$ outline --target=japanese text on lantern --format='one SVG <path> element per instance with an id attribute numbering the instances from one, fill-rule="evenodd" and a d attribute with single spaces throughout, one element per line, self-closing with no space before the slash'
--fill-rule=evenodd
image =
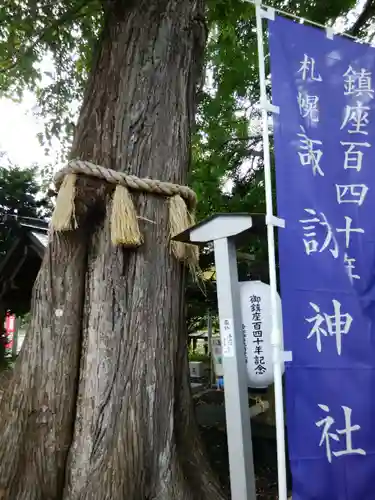
<path id="1" fill-rule="evenodd" d="M 248 362 L 248 354 L 249 348 L 248 343 L 248 339 L 246 325 L 244 324 L 242 324 L 242 329 L 244 345 L 245 355 L 245 359 L 246 365 Z"/>
<path id="2" fill-rule="evenodd" d="M 261 297 L 256 295 L 252 295 L 249 300 L 250 300 L 250 305 L 252 317 L 252 334 L 254 347 L 253 351 L 254 359 L 254 367 L 255 374 L 259 375 L 263 375 L 267 369 L 265 365 L 265 360 L 263 346 L 264 338 L 263 340 L 262 322 L 261 315 L 262 311 L 261 304 Z"/>

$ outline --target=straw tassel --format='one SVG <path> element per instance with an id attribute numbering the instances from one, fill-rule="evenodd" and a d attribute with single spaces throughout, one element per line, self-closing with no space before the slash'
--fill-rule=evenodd
<path id="1" fill-rule="evenodd" d="M 169 212 L 170 234 L 171 238 L 189 228 L 194 224 L 194 218 L 193 214 L 189 213 L 188 208 L 183 198 L 179 195 L 175 195 L 170 198 L 169 203 Z M 195 268 L 198 266 L 199 250 L 197 246 L 171 240 L 171 248 L 176 258 L 181 261 L 188 263 L 189 266 Z"/>
<path id="2" fill-rule="evenodd" d="M 59 190 L 54 211 L 52 216 L 51 223 L 54 230 L 59 231 L 65 231 L 75 229 L 77 228 L 77 223 L 75 215 L 75 204 L 76 182 L 76 174 L 72 173 L 65 176 Z"/>
<path id="3" fill-rule="evenodd" d="M 191 272 L 197 272 L 199 265 L 199 247 L 196 245 L 187 244 L 187 258 Z M 189 222 L 189 226 L 187 227 L 193 227 L 196 223 L 195 214 L 192 212 L 188 212 Z"/>
<path id="4" fill-rule="evenodd" d="M 126 187 L 121 185 L 117 185 L 115 190 L 112 204 L 111 225 L 111 240 L 114 245 L 122 245 L 128 247 L 138 247 L 143 243 L 143 239 L 139 229 L 137 216 L 131 195 Z"/>

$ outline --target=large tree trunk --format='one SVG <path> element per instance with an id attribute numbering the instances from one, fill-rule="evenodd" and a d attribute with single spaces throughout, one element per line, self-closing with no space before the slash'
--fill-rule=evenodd
<path id="1" fill-rule="evenodd" d="M 86 268 L 86 234 L 82 231 L 78 231 L 68 239 L 54 240 L 50 244 L 34 289 L 32 305 L 33 316 L 31 325 L 15 367 L 13 378 L 8 384 L 0 404 L 0 500 L 19 500 L 58 499 L 64 485 L 66 457 L 70 445 L 74 422 L 77 384 L 79 369 L 80 337 L 85 272 Z"/>
<path id="2" fill-rule="evenodd" d="M 97 184 L 80 180 L 80 192 L 92 209 L 96 207 L 96 221 L 79 219 L 84 228 L 62 239 L 54 235 L 35 287 L 32 325 L 12 382 L 4 396 L 0 411 L 0 498 L 12 500 L 103 499 L 120 500 L 205 500 L 223 498 L 203 454 L 193 413 L 188 377 L 183 301 L 184 297 L 183 268 L 170 253 L 167 202 L 162 197 L 141 194 L 135 198 L 145 243 L 136 251 L 111 246 L 109 233 L 110 194 Z M 117 170 L 127 171 L 138 176 L 184 183 L 189 165 L 190 131 L 193 122 L 195 87 L 201 71 L 205 39 L 203 0 L 119 0 L 108 3 L 105 26 L 98 55 L 87 89 L 71 155 Z"/>

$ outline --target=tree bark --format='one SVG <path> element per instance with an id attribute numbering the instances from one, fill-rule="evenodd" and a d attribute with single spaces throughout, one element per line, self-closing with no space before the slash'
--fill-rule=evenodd
<path id="1" fill-rule="evenodd" d="M 366 0 L 363 6 L 362 10 L 357 19 L 351 28 L 350 27 L 349 33 L 353 36 L 358 36 L 360 33 L 366 26 L 375 14 L 375 4 L 374 0 Z"/>
<path id="2" fill-rule="evenodd" d="M 8 383 L 0 404 L 0 500 L 22 500 L 59 499 L 64 483 L 66 459 L 70 444 L 74 422 L 77 380 L 79 369 L 80 341 L 84 280 L 86 265 L 86 237 L 82 230 L 64 239 L 55 238 L 50 244 L 34 288 L 32 304 L 33 319 L 15 367 L 12 380 Z"/>
<path id="3" fill-rule="evenodd" d="M 81 216 L 81 230 L 65 239 L 63 249 L 55 237 L 50 247 L 35 288 L 32 325 L 13 381 L 3 400 L 1 411 L 8 410 L 0 425 L 0 484 L 5 499 L 123 500 L 195 500 L 222 499 L 223 495 L 204 456 L 194 418 L 188 376 L 186 328 L 184 324 L 184 270 L 169 251 L 168 203 L 161 197 L 140 194 L 134 197 L 145 244 L 135 251 L 112 247 L 109 235 L 110 196 L 104 189 L 80 180 L 80 193 L 91 208 L 98 208 L 95 227 Z M 118 0 L 107 3 L 105 24 L 96 61 L 87 87 L 71 155 L 117 170 L 177 183 L 185 183 L 190 159 L 190 135 L 195 109 L 195 86 L 201 74 L 206 37 L 203 0 Z M 48 286 L 51 280 L 54 296 L 51 301 Z M 91 231 L 87 246 L 85 228 Z M 56 308 L 62 309 L 62 316 L 56 315 Z"/>

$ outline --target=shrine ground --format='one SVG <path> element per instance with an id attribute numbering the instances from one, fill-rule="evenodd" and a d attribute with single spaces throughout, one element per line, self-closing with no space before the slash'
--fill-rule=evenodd
<path id="1" fill-rule="evenodd" d="M 199 397 L 195 397 L 197 418 L 200 425 L 201 435 L 206 447 L 207 453 L 214 469 L 218 475 L 223 488 L 229 496 L 229 473 L 227 447 L 227 440 L 225 426 L 225 415 L 223 406 L 224 400 L 222 392 L 214 391 Z M 277 491 L 277 474 L 276 443 L 272 431 L 266 426 L 252 420 L 254 457 L 257 491 L 257 500 L 275 500 L 278 498 Z M 291 487 L 290 474 L 288 474 L 288 486 Z"/>
<path id="2" fill-rule="evenodd" d="M 214 390 L 195 395 L 194 399 L 196 408 L 196 414 L 203 441 L 211 464 L 218 476 L 224 490 L 230 499 L 229 469 L 224 402 L 224 392 Z M 257 491 L 257 500 L 277 500 L 277 472 L 276 443 L 274 433 L 270 427 L 253 419 L 252 424 L 254 457 Z M 5 383 L 9 372 L 0 372 L 0 382 Z M 291 490 L 291 478 L 288 470 L 288 486 Z"/>

